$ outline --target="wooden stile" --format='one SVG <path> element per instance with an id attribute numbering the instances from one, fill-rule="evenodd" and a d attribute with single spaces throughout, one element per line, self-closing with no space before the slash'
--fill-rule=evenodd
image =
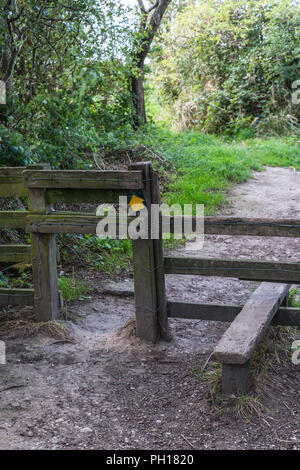
<path id="1" fill-rule="evenodd" d="M 10 196 L 19 197 L 28 197 L 28 189 L 24 187 L 23 175 L 24 167 L 0 167 L 0 197 L 6 197 Z M 34 305 L 34 290 L 32 289 L 0 288 L 0 304 L 5 305 Z M 0 261 L 10 263 L 22 263 L 31 264 L 31 245 L 0 245 Z M 24 229 L 26 226 L 26 219 L 29 211 L 0 211 L 0 229 Z M 38 169 L 49 168 L 49 164 L 42 164 L 36 165 L 27 168 L 33 168 Z"/>
<path id="2" fill-rule="evenodd" d="M 143 193 L 147 210 L 148 238 L 133 240 L 133 253 L 136 329 L 137 337 L 154 343 L 159 339 L 171 340 L 171 335 L 168 326 L 168 317 L 229 322 L 232 323 L 215 350 L 215 355 L 222 363 L 222 388 L 224 394 L 236 394 L 247 393 L 251 384 L 250 369 L 250 356 L 269 324 L 300 326 L 300 309 L 288 308 L 288 285 L 278 283 L 300 283 L 300 263 L 280 262 L 254 260 L 163 257 L 162 231 L 169 227 L 169 233 L 174 233 L 178 216 L 162 216 L 159 208 L 160 200 L 159 180 L 150 162 L 131 165 L 130 171 L 49 171 L 36 167 L 31 169 L 17 168 L 0 168 L 0 197 L 13 195 L 20 196 L 29 196 L 29 211 L 19 212 L 3 211 L 0 215 L 0 228 L 27 228 L 31 233 L 32 244 L 31 249 L 34 289 L 0 289 L 0 304 L 33 305 L 39 320 L 51 320 L 59 317 L 61 304 L 57 281 L 55 233 L 86 233 L 95 234 L 98 222 L 103 218 L 94 214 L 82 213 L 55 212 L 52 205 L 56 203 L 119 203 L 119 197 L 133 192 Z M 271 285 L 263 282 L 244 306 L 230 305 L 200 304 L 166 301 L 165 274 L 180 274 L 231 277 L 247 280 L 272 281 Z M 300 237 L 300 220 L 223 217 L 204 217 L 204 233 L 235 236 Z M 0 246 L 0 260 L 7 262 L 30 262 L 29 247 L 25 245 Z M 124 226 L 134 221 L 135 217 L 117 218 L 117 226 L 124 234 Z M 155 214 L 158 218 L 157 237 L 151 237 L 151 221 Z M 197 217 L 183 216 L 182 224 L 192 218 L 192 231 L 196 229 Z"/>

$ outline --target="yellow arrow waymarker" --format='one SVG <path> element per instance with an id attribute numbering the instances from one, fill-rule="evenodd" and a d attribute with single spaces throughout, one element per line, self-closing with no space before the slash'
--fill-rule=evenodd
<path id="1" fill-rule="evenodd" d="M 129 204 L 129 205 L 132 209 L 135 212 L 139 211 L 145 208 L 145 206 L 143 202 L 145 200 L 135 195 L 133 195 L 131 200 Z"/>

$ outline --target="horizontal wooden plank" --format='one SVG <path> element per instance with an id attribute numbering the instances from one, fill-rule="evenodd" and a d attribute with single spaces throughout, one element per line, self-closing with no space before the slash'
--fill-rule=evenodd
<path id="1" fill-rule="evenodd" d="M 255 348 L 263 337 L 282 301 L 287 294 L 290 286 L 286 284 L 265 283 L 264 281 L 251 296 L 235 319 L 224 334 L 214 350 L 214 355 L 217 360 L 223 363 L 230 364 L 245 364 L 250 358 Z"/>
<path id="2" fill-rule="evenodd" d="M 0 305 L 19 305 L 30 306 L 34 304 L 34 289 L 2 288 L 0 288 Z"/>
<path id="3" fill-rule="evenodd" d="M 16 245 L 10 244 L 12 245 L 0 245 L 0 262 L 4 262 L 23 263 L 31 263 L 31 245 Z"/>
<path id="4" fill-rule="evenodd" d="M 120 196 L 128 196 L 128 190 L 118 190 L 92 189 L 87 190 L 85 189 L 47 189 L 47 199 L 48 203 L 52 204 L 59 203 L 92 203 L 99 204 L 107 203 L 118 204 Z"/>
<path id="5" fill-rule="evenodd" d="M 23 171 L 27 169 L 27 167 L 22 166 L 20 167 L 0 167 L 0 182 L 1 180 L 2 179 L 10 176 L 13 177 L 22 177 Z"/>
<path id="6" fill-rule="evenodd" d="M 182 302 L 168 301 L 167 306 L 168 316 L 172 318 L 181 318 L 195 320 L 203 320 L 225 322 L 232 322 L 241 310 L 243 306 L 233 305 L 209 304 Z"/>
<path id="7" fill-rule="evenodd" d="M 38 165 L 34 165 L 26 167 L 0 167 L 0 197 L 28 197 L 28 189 L 24 186 L 24 182 L 23 175 L 24 170 L 31 168 L 37 170 L 41 170 L 44 168 L 49 168 L 49 164 L 42 164 Z"/>
<path id="8" fill-rule="evenodd" d="M 227 217 L 204 217 L 204 234 L 232 235 L 233 236 L 257 236 L 280 237 L 300 237 L 300 219 L 273 219 L 251 218 Z M 174 233 L 175 226 L 183 227 L 184 221 L 190 221 L 192 228 L 195 232 L 196 227 L 197 217 L 193 216 L 183 216 L 180 225 L 180 216 L 163 216 L 163 222 L 165 229 L 166 232 Z M 169 231 L 165 228 L 169 227 L 170 227 Z"/>
<path id="9" fill-rule="evenodd" d="M 178 318 L 196 320 L 214 321 L 231 323 L 241 311 L 244 305 L 205 304 L 184 302 L 167 301 L 168 316 L 171 318 Z M 273 319 L 271 325 L 290 326 L 300 326 L 300 309 L 288 307 L 280 307 Z"/>
<path id="10" fill-rule="evenodd" d="M 29 213 L 27 212 L 29 211 L 0 211 L 0 228 L 3 229 L 8 229 L 25 228 L 26 224 L 26 218 Z"/>
<path id="11" fill-rule="evenodd" d="M 231 277 L 243 280 L 250 280 L 276 282 L 293 283 L 300 284 L 300 263 L 286 262 L 278 262 L 254 260 L 224 259 L 195 258 L 175 257 L 164 257 L 165 274 L 171 274 L 194 275 L 224 277 Z"/>
<path id="12" fill-rule="evenodd" d="M 44 233 L 75 233 L 96 234 L 97 225 L 104 217 L 99 217 L 93 214 L 87 214 L 81 213 L 81 214 L 69 212 L 64 213 L 55 213 L 51 215 L 29 215 L 27 218 L 27 230 L 31 232 Z M 128 223 L 135 219 L 132 217 L 122 218 L 118 217 L 116 218 L 117 226 L 117 236 L 120 229 L 122 234 L 127 229 Z M 110 220 L 114 223 L 114 219 Z"/>
<path id="13" fill-rule="evenodd" d="M 116 190 L 123 189 L 129 190 L 142 189 L 144 185 L 143 186 L 142 171 L 104 171 L 94 170 L 90 171 L 74 170 L 63 170 L 51 171 L 45 170 L 41 171 L 29 170 L 25 170 L 23 173 L 25 187 L 31 188 L 60 189 L 112 189 Z"/>
<path id="14" fill-rule="evenodd" d="M 24 187 L 23 181 L 23 177 L 17 177 L 15 178 L 6 178 L 2 183 L 0 180 L 0 197 L 27 197 L 28 195 L 28 189 Z"/>
<path id="15" fill-rule="evenodd" d="M 44 164 L 31 165 L 24 167 L 26 166 L 12 167 L 0 167 L 0 183 L 2 178 L 3 179 L 7 177 L 19 177 L 23 179 L 23 172 L 26 170 L 35 170 L 50 169 L 50 164 L 46 163 L 42 163 Z"/>

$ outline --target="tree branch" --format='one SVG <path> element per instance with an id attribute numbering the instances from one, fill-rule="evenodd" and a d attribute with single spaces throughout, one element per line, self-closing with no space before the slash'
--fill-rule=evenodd
<path id="1" fill-rule="evenodd" d="M 145 60 L 148 54 L 154 38 L 157 31 L 161 23 L 164 14 L 167 8 L 172 0 L 157 0 L 154 5 L 150 8 L 150 12 L 151 11 L 155 10 L 150 19 L 148 26 L 146 27 L 145 21 L 142 21 L 141 26 L 141 30 L 144 31 L 144 36 L 141 42 L 140 52 L 137 55 L 137 67 L 142 68 Z"/>
<path id="2" fill-rule="evenodd" d="M 146 9 L 143 3 L 143 0 L 138 0 L 138 2 L 141 12 L 145 14 L 147 13 Z"/>
<path id="3" fill-rule="evenodd" d="M 159 4 L 159 0 L 157 0 L 148 10 L 147 12 L 148 14 L 156 8 L 157 8 Z"/>

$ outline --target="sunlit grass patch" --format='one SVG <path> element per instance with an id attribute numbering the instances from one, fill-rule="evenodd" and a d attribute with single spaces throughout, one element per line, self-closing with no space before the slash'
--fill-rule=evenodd
<path id="1" fill-rule="evenodd" d="M 89 294 L 93 292 L 93 289 L 88 282 L 73 277 L 60 276 L 58 279 L 58 287 L 61 292 L 64 300 L 67 301 L 75 301 L 83 298 Z"/>
<path id="2" fill-rule="evenodd" d="M 177 169 L 177 174 L 170 174 L 169 186 L 163 197 L 165 202 L 172 204 L 204 204 L 206 215 L 214 214 L 218 208 L 226 203 L 226 196 L 228 189 L 232 184 L 246 182 L 251 176 L 251 171 L 262 171 L 265 165 L 287 167 L 293 166 L 296 170 L 300 170 L 300 153 L 299 136 L 260 138 L 250 138 L 242 139 L 239 135 L 235 139 L 204 134 L 199 131 L 189 131 L 175 132 L 165 127 L 153 127 L 143 130 L 140 137 L 147 146 L 164 155 L 167 160 L 172 161 Z"/>

